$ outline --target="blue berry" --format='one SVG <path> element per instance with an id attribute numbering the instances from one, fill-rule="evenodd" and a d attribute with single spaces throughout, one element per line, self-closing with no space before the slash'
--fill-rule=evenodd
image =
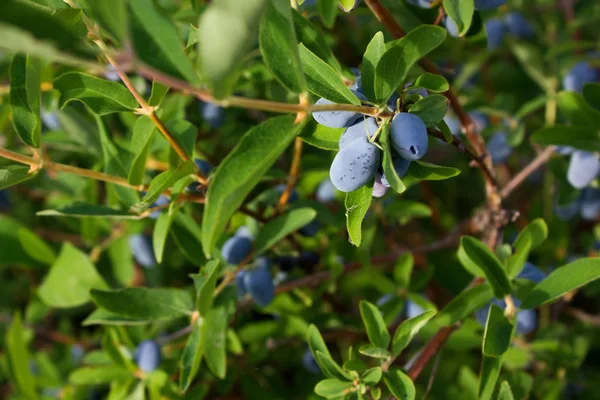
<path id="1" fill-rule="evenodd" d="M 245 280 L 246 270 L 241 270 L 243 271 L 239 271 L 236 275 L 236 285 L 238 298 L 243 298 L 246 294 L 248 292 L 246 287 L 245 284 Z"/>
<path id="2" fill-rule="evenodd" d="M 390 112 L 394 112 L 397 109 L 398 101 L 400 98 L 400 96 L 396 93 L 394 92 L 387 101 L 387 105 L 388 109 Z"/>
<path id="3" fill-rule="evenodd" d="M 257 260 L 259 265 L 255 269 L 247 271 L 247 272 L 244 278 L 245 287 L 251 295 L 254 300 L 259 306 L 264 307 L 268 306 L 274 298 L 274 286 L 270 271 L 271 263 L 267 258 L 262 257 Z"/>
<path id="4" fill-rule="evenodd" d="M 208 176 L 214 167 L 208 162 L 202 159 L 196 158 L 194 161 L 199 170 L 201 171 L 203 175 Z"/>
<path id="5" fill-rule="evenodd" d="M 135 352 L 135 356 L 134 357 L 139 367 L 143 372 L 148 373 L 155 371 L 159 367 L 161 360 L 161 353 L 159 345 L 155 341 L 149 340 L 145 340 L 139 344 Z"/>
<path id="6" fill-rule="evenodd" d="M 363 138 L 372 137 L 378 129 L 378 126 L 375 118 L 368 117 L 360 120 L 353 125 L 347 128 L 342 135 L 340 139 L 338 144 L 340 149 L 344 148 L 355 140 L 359 138 Z"/>
<path id="7" fill-rule="evenodd" d="M 359 70 L 357 74 L 356 72 L 356 79 L 355 81 L 350 87 L 351 90 L 356 91 L 362 93 L 362 80 L 361 75 Z"/>
<path id="8" fill-rule="evenodd" d="M 201 113 L 204 120 L 208 123 L 211 128 L 216 129 L 220 127 L 224 124 L 225 120 L 225 110 L 221 107 L 212 103 L 205 103 L 201 102 Z"/>
<path id="9" fill-rule="evenodd" d="M 600 171 L 600 162 L 594 153 L 583 151 L 577 151 L 572 154 L 567 173 L 567 179 L 572 186 L 580 189 L 586 187 L 593 181 Z"/>
<path id="10" fill-rule="evenodd" d="M 494 164 L 500 164 L 506 162 L 512 152 L 512 149 L 508 143 L 508 139 L 506 133 L 502 132 L 496 134 L 492 137 L 488 143 L 488 150 L 490 153 L 492 160 Z"/>
<path id="11" fill-rule="evenodd" d="M 312 374 L 317 375 L 321 374 L 321 370 L 312 353 L 310 350 L 306 350 L 303 355 L 302 358 L 302 363 L 305 369 Z"/>
<path id="12" fill-rule="evenodd" d="M 538 283 L 545 279 L 547 275 L 533 264 L 529 262 L 526 262 L 524 267 L 517 277 L 521 279 L 526 279 Z"/>
<path id="13" fill-rule="evenodd" d="M 583 190 L 580 201 L 580 213 L 582 218 L 586 220 L 592 221 L 597 219 L 600 214 L 600 190 L 592 188 L 587 188 Z"/>
<path id="14" fill-rule="evenodd" d="M 506 4 L 506 0 L 475 0 L 475 8 L 479 10 L 485 11 L 495 9 L 505 4 Z"/>
<path id="15" fill-rule="evenodd" d="M 234 235 L 234 236 L 227 240 L 224 244 L 221 250 L 222 255 L 224 259 L 228 264 L 235 265 L 239 264 L 251 253 L 252 249 L 252 241 L 247 237 Z"/>
<path id="16" fill-rule="evenodd" d="M 300 228 L 298 232 L 304 236 L 311 237 L 315 236 L 318 232 L 320 228 L 320 224 L 315 220 L 314 220 L 301 228 Z"/>
<path id="17" fill-rule="evenodd" d="M 316 193 L 316 197 L 320 202 L 327 203 L 335 200 L 336 192 L 335 186 L 334 186 L 329 178 L 327 178 L 320 183 Z"/>
<path id="18" fill-rule="evenodd" d="M 422 97 L 428 97 L 428 93 L 426 89 L 417 87 L 409 90 L 407 92 L 408 95 L 419 95 Z M 413 84 L 413 82 L 409 82 L 404 85 L 404 89 L 411 87 Z M 398 96 L 395 92 L 390 99 L 394 97 L 395 94 L 398 98 Z"/>
<path id="19" fill-rule="evenodd" d="M 168 197 L 164 195 L 160 195 L 157 199 L 150 207 L 151 208 L 163 206 L 167 205 L 170 201 L 169 197 Z M 155 219 L 159 218 L 162 213 L 162 210 L 158 210 L 153 212 L 148 216 L 150 217 L 148 218 Z"/>
<path id="20" fill-rule="evenodd" d="M 349 111 L 325 111 L 321 112 L 313 112 L 312 115 L 315 120 L 320 124 L 334 128 L 343 128 L 348 127 L 355 123 L 362 115 L 362 114 Z M 320 98 L 316 103 L 316 105 L 322 105 L 337 104 L 324 98 Z M 361 100 L 366 101 L 367 99 L 363 94 L 355 90 L 351 91 Z"/>
<path id="21" fill-rule="evenodd" d="M 413 301 L 409 299 L 407 299 L 405 309 L 407 318 L 413 318 L 422 314 L 425 312 L 425 309 L 420 305 Z"/>
<path id="22" fill-rule="evenodd" d="M 351 192 L 365 185 L 372 179 L 380 164 L 380 150 L 373 144 L 368 141 L 366 136 L 355 140 L 338 152 L 330 168 L 330 178 L 335 187 L 342 192 Z"/>
<path id="23" fill-rule="evenodd" d="M 522 39 L 527 39 L 533 37 L 535 34 L 534 28 L 525 17 L 524 15 L 516 11 L 513 11 L 505 16 L 505 22 L 509 32 L 515 36 Z"/>
<path id="24" fill-rule="evenodd" d="M 142 234 L 135 234 L 128 238 L 130 249 L 135 260 L 140 266 L 148 268 L 155 266 L 157 263 L 154 255 L 152 246 L 150 238 Z"/>
<path id="25" fill-rule="evenodd" d="M 448 127 L 450 131 L 453 135 L 457 135 L 461 133 L 461 130 L 462 126 L 459 120 L 452 114 L 445 114 L 447 115 L 443 118 Z"/>
<path id="26" fill-rule="evenodd" d="M 487 35 L 488 43 L 488 49 L 492 50 L 496 49 L 501 46 L 507 28 L 505 22 L 499 19 L 495 18 L 489 20 L 485 22 L 485 27 Z"/>
<path id="27" fill-rule="evenodd" d="M 417 160 L 423 157 L 427 150 L 428 146 L 428 141 L 427 128 L 424 122 L 416 115 L 408 113 L 398 113 L 393 117 L 390 129 L 390 138 L 392 147 L 399 155 L 408 160 Z"/>
<path id="28" fill-rule="evenodd" d="M 48 112 L 42 111 L 40 115 L 43 122 L 46 127 L 50 130 L 56 130 L 60 129 L 60 123 L 57 114 L 54 112 Z"/>
<path id="29" fill-rule="evenodd" d="M 384 185 L 382 182 L 381 176 L 378 173 L 375 178 L 372 194 L 372 196 L 377 198 L 381 197 L 385 195 L 388 189 L 388 186 Z"/>
<path id="30" fill-rule="evenodd" d="M 436 0 L 407 0 L 408 3 L 418 7 L 425 8 L 430 8 L 434 2 Z"/>
<path id="31" fill-rule="evenodd" d="M 395 171 L 399 178 L 402 178 L 406 173 L 410 165 L 411 161 L 403 158 L 397 154 L 392 155 L 392 163 Z M 389 187 L 390 186 L 386 177 L 384 173 L 381 177 L 381 182 L 384 186 Z"/>
<path id="32" fill-rule="evenodd" d="M 563 85 L 564 89 L 569 91 L 582 92 L 583 86 L 587 83 L 596 81 L 598 75 L 596 70 L 586 61 L 581 61 L 573 66 L 566 74 L 563 79 Z"/>
<path id="33" fill-rule="evenodd" d="M 241 237 L 245 237 L 251 240 L 255 239 L 254 238 L 254 235 L 250 229 L 250 228 L 246 226 L 241 226 L 243 227 L 238 228 L 235 234 L 235 236 Z"/>
<path id="34" fill-rule="evenodd" d="M 456 38 L 460 37 L 459 30 L 459 29 L 455 21 L 451 18 L 447 16 L 446 16 L 443 21 L 449 35 Z"/>
<path id="35" fill-rule="evenodd" d="M 6 209 L 10 208 L 11 205 L 10 200 L 8 196 L 8 191 L 6 190 L 0 190 L 0 209 Z"/>

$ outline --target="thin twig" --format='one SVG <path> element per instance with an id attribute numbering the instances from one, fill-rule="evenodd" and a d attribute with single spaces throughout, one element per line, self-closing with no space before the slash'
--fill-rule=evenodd
<path id="1" fill-rule="evenodd" d="M 281 212 L 287 203 L 290 197 L 292 191 L 297 181 L 300 174 L 300 164 L 302 152 L 303 142 L 301 138 L 297 137 L 296 136 L 294 144 L 294 152 L 289 174 L 287 185 L 280 197 L 278 207 L 278 211 Z"/>
<path id="2" fill-rule="evenodd" d="M 555 146 L 549 146 L 542 152 L 529 164 L 510 180 L 502 190 L 500 194 L 503 199 L 507 198 L 518 186 L 541 166 L 547 162 L 551 157 L 553 155 L 556 148 Z"/>

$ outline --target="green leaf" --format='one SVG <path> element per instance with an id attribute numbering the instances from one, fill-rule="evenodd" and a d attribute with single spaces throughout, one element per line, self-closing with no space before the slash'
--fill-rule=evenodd
<path id="1" fill-rule="evenodd" d="M 5 349 L 8 354 L 8 358 L 10 362 L 11 371 L 14 376 L 19 393 L 24 399 L 38 399 L 39 397 L 36 391 L 36 384 L 35 379 L 29 367 L 30 358 L 30 354 L 25 341 L 25 332 L 22 323 L 21 315 L 17 312 L 13 317 L 10 325 L 6 333 L 6 345 Z"/>
<path id="2" fill-rule="evenodd" d="M 600 84 L 596 83 L 586 83 L 583 88 L 583 96 L 588 105 L 597 111 L 600 111 Z"/>
<path id="3" fill-rule="evenodd" d="M 594 281 L 600 277 L 600 259 L 596 258 L 583 258 L 556 269 L 547 277 L 543 281 L 536 285 L 522 303 L 520 307 L 524 309 L 533 308 L 552 301 L 571 291 Z"/>
<path id="4" fill-rule="evenodd" d="M 128 238 L 124 236 L 113 241 L 109 248 L 106 251 L 112 267 L 112 273 L 117 282 L 124 286 L 130 286 L 135 276 L 135 267 L 132 256 Z"/>
<path id="5" fill-rule="evenodd" d="M 326 150 L 337 151 L 339 150 L 339 140 L 346 128 L 332 128 L 322 125 L 311 119 L 306 124 L 299 135 L 301 139 L 313 146 L 319 148 Z"/>
<path id="6" fill-rule="evenodd" d="M 172 187 L 175 183 L 193 173 L 196 167 L 192 160 L 189 160 L 182 163 L 176 168 L 163 172 L 155 177 L 150 184 L 147 192 L 140 204 L 137 205 L 136 208 L 145 208 L 149 206 L 158 199 L 160 195 L 168 189 Z"/>
<path id="7" fill-rule="evenodd" d="M 292 16 L 298 41 L 303 44 L 320 59 L 323 60 L 337 72 L 341 72 L 342 68 L 340 64 L 329 47 L 327 45 L 323 39 L 324 34 L 307 19 L 302 16 L 297 10 L 292 10 Z"/>
<path id="8" fill-rule="evenodd" d="M 363 56 L 361 68 L 361 80 L 363 92 L 368 99 L 375 99 L 374 87 L 376 68 L 379 61 L 386 49 L 383 33 L 380 31 L 375 34 L 368 45 Z M 355 5 L 353 1 L 351 5 Z"/>
<path id="9" fill-rule="evenodd" d="M 306 225 L 316 217 L 317 213 L 314 209 L 308 208 L 297 208 L 267 223 L 257 234 L 254 246 L 255 252 L 258 255 L 269 249 L 283 238 Z"/>
<path id="10" fill-rule="evenodd" d="M 449 90 L 449 85 L 447 81 L 443 76 L 429 73 L 424 73 L 417 78 L 413 83 L 412 86 L 420 87 L 425 89 L 430 92 L 441 93 L 445 92 Z"/>
<path id="11" fill-rule="evenodd" d="M 140 219 L 139 215 L 123 210 L 119 210 L 104 206 L 84 203 L 74 203 L 74 204 L 55 210 L 46 210 L 35 213 L 38 216 L 64 216 L 82 218 L 92 218 L 115 219 Z"/>
<path id="12" fill-rule="evenodd" d="M 328 377 L 345 381 L 352 381 L 353 377 L 346 371 L 339 366 L 330 356 L 325 354 L 322 352 L 317 350 L 315 359 L 323 372 L 324 375 Z"/>
<path id="13" fill-rule="evenodd" d="M 145 319 L 141 319 L 126 317 L 101 309 L 97 309 L 84 320 L 82 324 L 83 326 L 98 325 L 144 325 L 152 322 Z"/>
<path id="14" fill-rule="evenodd" d="M 178 213 L 178 208 L 172 208 L 167 212 L 161 213 L 156 221 L 152 235 L 153 248 L 155 257 L 158 264 L 162 264 L 163 256 L 167 239 L 174 216 Z"/>
<path id="15" fill-rule="evenodd" d="M 35 147 L 40 147 L 41 127 L 40 107 L 41 99 L 41 78 L 42 66 L 39 60 L 30 55 L 16 54 L 10 66 L 10 104 L 12 115 L 13 126 L 21 139 L 25 144 Z"/>
<path id="16" fill-rule="evenodd" d="M 437 312 L 434 310 L 426 310 L 425 312 L 415 317 L 403 321 L 397 329 L 392 340 L 392 354 L 397 357 L 401 352 L 404 349 L 408 346 L 415 336 Z"/>
<path id="17" fill-rule="evenodd" d="M 375 100 L 378 104 L 384 103 L 388 98 L 400 85 L 404 80 L 411 67 L 428 53 L 440 45 L 446 39 L 446 30 L 440 27 L 427 25 L 422 25 L 412 30 L 405 36 L 388 44 L 386 52 L 382 56 L 376 68 L 374 88 Z"/>
<path id="18" fill-rule="evenodd" d="M 128 182 L 132 185 L 139 185 L 143 184 L 146 168 L 146 164 L 149 152 L 152 144 L 152 140 L 156 131 L 156 127 L 153 121 L 148 116 L 140 116 L 136 121 L 133 128 L 133 133 L 130 146 L 131 152 L 136 155 L 132 163 L 128 176 Z"/>
<path id="19" fill-rule="evenodd" d="M 338 397 L 354 391 L 354 385 L 352 382 L 348 382 L 340 381 L 336 379 L 327 379 L 321 381 L 316 385 L 314 389 L 315 393 L 326 398 L 336 398 Z"/>
<path id="20" fill-rule="evenodd" d="M 202 250 L 201 240 L 202 236 L 202 231 L 199 225 L 189 216 L 182 213 L 179 213 L 176 217 L 174 223 L 171 227 L 171 233 L 176 244 L 185 257 L 197 266 L 204 265 L 206 259 Z"/>
<path id="21" fill-rule="evenodd" d="M 458 169 L 451 167 L 440 166 L 422 161 L 412 161 L 407 172 L 403 178 L 405 184 L 409 186 L 421 180 L 430 180 L 435 181 L 448 179 L 458 175 L 462 172 Z"/>
<path id="22" fill-rule="evenodd" d="M 434 321 L 441 326 L 449 326 L 463 319 L 475 310 L 480 308 L 491 301 L 493 297 L 493 292 L 491 288 L 488 284 L 482 284 L 480 285 L 466 289 L 462 291 L 440 311 Z"/>
<path id="23" fill-rule="evenodd" d="M 187 391 L 189 387 L 192 383 L 198 371 L 205 349 L 205 337 L 207 328 L 202 319 L 199 319 L 193 323 L 193 329 L 187 341 L 180 360 L 180 371 L 179 384 L 180 388 L 183 392 Z"/>
<path id="24" fill-rule="evenodd" d="M 104 289 L 109 288 L 102 278 L 98 273 L 86 254 L 85 254 L 67 242 L 63 246 L 57 260 L 52 266 L 48 274 L 41 285 L 38 289 L 38 294 L 44 303 L 52 307 L 63 308 L 67 308 L 79 306 L 90 301 L 90 289 Z"/>
<path id="25" fill-rule="evenodd" d="M 532 141 L 538 144 L 545 145 L 556 145 L 573 147 L 580 150 L 593 151 L 600 151 L 600 130 L 586 127 L 577 127 L 557 124 L 557 125 L 546 127 L 534 132 L 532 136 Z"/>
<path id="26" fill-rule="evenodd" d="M 214 93 L 218 98 L 227 96 L 232 89 L 239 71 L 239 66 L 254 40 L 259 22 L 268 0 L 249 0 L 242 2 L 235 0 L 221 0 L 211 2 L 201 16 L 199 24 L 199 43 L 198 47 L 199 63 L 202 75 L 212 83 Z"/>
<path id="27" fill-rule="evenodd" d="M 398 220 L 400 224 L 404 225 L 415 218 L 429 218 L 432 214 L 432 210 L 428 205 L 415 201 L 408 200 L 399 198 L 401 199 L 396 199 L 385 209 L 389 216 Z"/>
<path id="28" fill-rule="evenodd" d="M 336 103 L 348 103 L 360 105 L 361 101 L 346 87 L 340 76 L 336 71 L 301 43 L 299 47 L 302 66 L 306 77 L 308 89 L 316 95 L 324 98 Z"/>
<path id="29" fill-rule="evenodd" d="M 503 266 L 498 259 L 496 255 L 489 250 L 485 245 L 475 238 L 468 236 L 463 236 L 461 239 L 458 255 L 460 262 L 469 270 L 474 270 L 478 269 L 482 270 L 493 289 L 496 297 L 501 298 L 506 295 L 511 293 L 511 285 Z"/>
<path id="30" fill-rule="evenodd" d="M 19 164 L 14 164 L 10 165 L 7 165 L 0 167 L 0 190 L 13 186 L 26 181 L 37 175 L 35 174 L 29 174 L 30 167 L 25 165 Z"/>
<path id="31" fill-rule="evenodd" d="M 347 228 L 351 243 L 358 247 L 362 240 L 362 223 L 372 201 L 372 184 L 368 184 L 354 191 L 347 194 L 345 201 Z"/>
<path id="32" fill-rule="evenodd" d="M 363 373 L 362 373 L 360 378 L 362 383 L 363 383 L 368 386 L 375 386 L 381 380 L 383 373 L 381 368 L 379 367 L 374 367 L 367 370 Z"/>
<path id="33" fill-rule="evenodd" d="M 359 303 L 360 313 L 370 341 L 375 345 L 386 350 L 390 342 L 390 336 L 380 312 L 376 306 L 364 300 Z"/>
<path id="34" fill-rule="evenodd" d="M 411 278 L 412 273 L 414 265 L 414 258 L 411 252 L 403 254 L 396 260 L 396 264 L 393 271 L 393 277 L 399 288 L 408 288 L 410 284 Z"/>
<path id="35" fill-rule="evenodd" d="M 502 309 L 495 304 L 491 304 L 484 333 L 482 351 L 485 356 L 496 357 L 500 356 L 505 353 L 509 346 L 512 338 L 513 326 L 509 320 L 504 314 Z"/>
<path id="36" fill-rule="evenodd" d="M 198 79 L 191 63 L 186 56 L 176 28 L 164 13 L 159 12 L 151 0 L 130 0 L 131 20 L 130 20 L 132 40 L 136 55 L 141 61 L 169 75 L 183 79 L 191 83 L 196 83 Z"/>
<path id="37" fill-rule="evenodd" d="M 225 379 L 227 367 L 226 344 L 226 334 L 229 322 L 226 304 L 217 304 L 209 310 L 204 322 L 206 326 L 205 335 L 205 356 L 206 362 L 211 372 L 220 379 Z"/>
<path id="38" fill-rule="evenodd" d="M 371 344 L 367 344 L 359 347 L 359 353 L 372 358 L 383 359 L 388 359 L 392 357 L 392 353 L 385 349 L 375 345 Z"/>
<path id="39" fill-rule="evenodd" d="M 484 400 L 491 400 L 501 369 L 502 363 L 502 357 L 489 357 L 484 355 L 483 358 L 479 386 L 479 399 Z"/>
<path id="40" fill-rule="evenodd" d="M 436 124 L 443 119 L 446 114 L 448 107 L 448 100 L 445 96 L 438 94 L 434 94 L 422 98 L 415 103 L 410 107 L 409 112 L 418 116 L 422 119 L 426 126 L 430 127 Z"/>
<path id="41" fill-rule="evenodd" d="M 191 123 L 185 120 L 177 120 L 173 121 L 170 121 L 166 124 L 169 131 L 172 135 L 174 139 L 183 149 L 188 157 L 191 158 L 193 157 L 196 141 L 198 134 L 198 128 Z"/>
<path id="42" fill-rule="evenodd" d="M 180 289 L 160 288 L 153 289 L 152 288 L 129 288 L 103 291 L 94 289 L 91 292 L 91 297 L 98 306 L 116 314 L 128 317 L 140 319 L 171 319 L 183 316 L 188 316 L 192 314 L 194 308 L 192 299 L 188 292 Z"/>
<path id="43" fill-rule="evenodd" d="M 507 381 L 503 381 L 500 387 L 499 393 L 497 399 L 498 400 L 515 400 L 510 385 Z"/>
<path id="44" fill-rule="evenodd" d="M 456 23 L 458 30 L 460 36 L 464 36 L 470 28 L 474 12 L 474 0 L 444 0 L 443 3 L 444 10 L 449 17 Z"/>
<path id="45" fill-rule="evenodd" d="M 338 9 L 338 5 L 337 0 L 317 0 L 317 8 L 322 21 L 325 26 L 330 29 L 333 28 L 337 14 Z"/>
<path id="46" fill-rule="evenodd" d="M 137 368 L 132 359 L 128 349 L 127 348 L 127 343 L 122 340 L 117 330 L 113 327 L 105 330 L 102 339 L 102 350 L 107 353 L 110 358 L 116 364 L 125 367 L 134 374 Z"/>
<path id="47" fill-rule="evenodd" d="M 514 253 L 508 260 L 507 265 L 507 271 L 510 278 L 515 277 L 521 272 L 528 258 L 530 251 L 540 246 L 543 241 L 548 237 L 548 228 L 544 220 L 539 217 L 527 225 L 519 234 L 513 243 Z"/>
<path id="48" fill-rule="evenodd" d="M 403 193 L 406 189 L 406 187 L 399 176 L 398 176 L 393 164 L 393 154 L 395 154 L 391 148 L 389 132 L 389 124 L 387 124 L 382 127 L 383 131 L 380 135 L 380 143 L 383 147 L 383 160 L 382 165 L 384 172 L 386 178 L 392 189 L 398 193 Z"/>
<path id="49" fill-rule="evenodd" d="M 243 202 L 245 198 L 291 142 L 300 129 L 294 124 L 294 116 L 283 116 L 271 118 L 249 130 L 239 141 L 236 146 L 221 163 L 215 173 L 207 193 L 202 228 L 202 245 L 205 254 L 210 257 L 216 242 L 222 233 L 229 219 Z"/>
<path id="50" fill-rule="evenodd" d="M 23 227 L 18 229 L 17 233 L 18 239 L 26 253 L 33 259 L 47 265 L 51 265 L 55 262 L 57 257 L 53 249 L 35 233 L 28 229 Z"/>
<path id="51" fill-rule="evenodd" d="M 307 341 L 310 349 L 316 360 L 317 358 L 317 351 L 322 353 L 331 359 L 331 356 L 321 335 L 318 329 L 315 325 L 311 324 L 308 328 L 307 335 Z"/>
<path id="52" fill-rule="evenodd" d="M 74 385 L 95 385 L 108 384 L 129 379 L 133 377 L 133 374 L 125 368 L 120 366 L 95 366 L 93 367 L 84 367 L 74 370 L 69 376 L 69 382 Z"/>
<path id="53" fill-rule="evenodd" d="M 127 13 L 126 2 L 119 0 L 77 0 L 77 2 L 84 12 L 87 15 L 97 23 L 99 24 L 102 29 L 110 34 L 115 39 L 122 44 L 127 40 L 128 32 Z"/>
<path id="54" fill-rule="evenodd" d="M 99 78 L 79 72 L 67 72 L 57 78 L 54 82 L 54 88 L 58 90 L 61 94 L 59 102 L 60 108 L 64 108 L 69 103 L 73 101 L 80 101 L 90 108 L 94 113 L 100 116 L 117 112 L 131 111 L 138 107 L 138 103 L 129 91 L 122 84 Z"/>
<path id="55" fill-rule="evenodd" d="M 580 94 L 570 91 L 562 91 L 557 96 L 557 102 L 560 113 L 569 121 L 571 125 L 598 129 L 600 126 L 600 112 L 591 107 Z"/>
<path id="56" fill-rule="evenodd" d="M 200 316 L 204 316 L 211 307 L 213 299 L 213 292 L 215 288 L 219 269 L 219 260 L 211 260 L 202 268 L 198 274 L 192 276 L 198 293 L 196 305 L 196 310 L 199 312 Z"/>
<path id="57" fill-rule="evenodd" d="M 414 384 L 408 375 L 398 369 L 392 369 L 385 373 L 383 377 L 385 383 L 392 394 L 394 396 L 398 399 L 407 400 L 415 400 L 416 392 Z"/>
<path id="58" fill-rule="evenodd" d="M 283 0 L 270 0 L 266 11 L 260 26 L 259 38 L 260 40 L 260 47 L 264 62 L 274 75 L 284 86 L 295 93 L 300 93 L 306 91 L 306 83 L 302 69 L 289 1 Z"/>

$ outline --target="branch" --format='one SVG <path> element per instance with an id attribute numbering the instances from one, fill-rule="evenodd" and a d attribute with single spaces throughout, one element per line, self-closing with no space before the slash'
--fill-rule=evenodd
<path id="1" fill-rule="evenodd" d="M 502 190 L 500 194 L 503 199 L 507 198 L 523 181 L 533 173 L 541 166 L 549 160 L 554 153 L 556 146 L 549 146 L 542 152 L 529 164 L 510 180 Z"/>
<path id="2" fill-rule="evenodd" d="M 302 152 L 303 142 L 301 138 L 297 137 L 296 136 L 294 146 L 294 153 L 290 169 L 289 174 L 287 185 L 284 191 L 281 195 L 279 201 L 278 207 L 278 211 L 281 212 L 287 203 L 290 197 L 292 191 L 298 179 L 300 172 L 300 164 Z"/>

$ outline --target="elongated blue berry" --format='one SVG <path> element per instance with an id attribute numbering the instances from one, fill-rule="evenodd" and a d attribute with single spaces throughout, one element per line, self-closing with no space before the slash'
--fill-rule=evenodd
<path id="1" fill-rule="evenodd" d="M 518 274 L 517 278 L 526 279 L 538 283 L 545 279 L 547 275 L 533 264 L 529 262 L 526 262 L 524 267 L 522 271 Z"/>
<path id="2" fill-rule="evenodd" d="M 492 50 L 496 49 L 501 46 L 507 29 L 506 24 L 502 20 L 494 18 L 489 20 L 485 22 L 485 27 L 487 35 L 488 45 L 488 49 Z"/>
<path id="3" fill-rule="evenodd" d="M 589 185 L 596 177 L 600 171 L 600 162 L 594 153 L 583 151 L 577 151 L 572 154 L 567 173 L 567 179 L 573 187 L 581 189 Z"/>
<path id="4" fill-rule="evenodd" d="M 444 25 L 445 26 L 447 30 L 449 35 L 456 38 L 460 37 L 458 25 L 456 23 L 453 19 L 447 16 L 446 16 L 443 21 Z"/>
<path id="5" fill-rule="evenodd" d="M 355 140 L 338 152 L 330 168 L 330 178 L 335 187 L 342 192 L 351 192 L 361 187 L 366 184 L 372 179 L 380 164 L 380 151 L 375 145 L 371 143 L 364 137 Z"/>
<path id="6" fill-rule="evenodd" d="M 592 221 L 597 219 L 600 214 L 600 190 L 592 188 L 587 188 L 582 191 L 580 202 L 580 213 L 582 218 L 586 220 Z"/>
<path id="7" fill-rule="evenodd" d="M 309 223 L 303 227 L 299 229 L 299 233 L 304 236 L 311 237 L 315 236 L 318 232 L 320 228 L 320 224 L 315 220 L 314 220 Z"/>
<path id="8" fill-rule="evenodd" d="M 506 133 L 502 132 L 496 134 L 492 137 L 488 143 L 488 150 L 490 153 L 492 160 L 494 164 L 500 164 L 506 162 L 512 153 L 512 148 L 508 143 L 508 139 Z"/>
<path id="9" fill-rule="evenodd" d="M 479 10 L 485 11 L 494 9 L 506 4 L 506 0 L 475 0 L 475 8 Z"/>
<path id="10" fill-rule="evenodd" d="M 268 306 L 274 298 L 274 287 L 270 269 L 272 263 L 267 258 L 262 257 L 258 259 L 258 265 L 255 269 L 247 271 L 247 272 L 244 278 L 245 287 L 251 295 L 254 300 L 259 306 L 264 307 Z"/>
<path id="11" fill-rule="evenodd" d="M 320 202 L 327 203 L 335 200 L 336 192 L 335 187 L 329 178 L 327 178 L 320 183 L 316 193 L 316 197 Z"/>
<path id="12" fill-rule="evenodd" d="M 214 168 L 213 167 L 209 162 L 202 159 L 196 158 L 194 161 L 199 170 L 206 176 L 208 176 L 212 170 Z"/>
<path id="13" fill-rule="evenodd" d="M 248 292 L 245 283 L 245 276 L 247 272 L 244 270 L 240 270 L 236 275 L 236 286 L 238 298 L 243 298 L 246 294 Z"/>
<path id="14" fill-rule="evenodd" d="M 514 11 L 505 16 L 505 21 L 508 31 L 513 35 L 519 38 L 524 39 L 532 38 L 535 34 L 534 28 L 522 13 Z"/>
<path id="15" fill-rule="evenodd" d="M 393 119 L 390 128 L 390 138 L 393 149 L 403 158 L 409 160 L 418 160 L 424 156 L 428 147 L 428 141 L 427 128 L 424 122 L 416 115 L 408 113 L 397 113 Z"/>
<path id="16" fill-rule="evenodd" d="M 159 367 L 161 360 L 161 353 L 159 345 L 155 341 L 149 340 L 145 340 L 139 344 L 136 350 L 134 357 L 139 367 L 143 372 L 148 373 L 155 371 Z"/>
<path id="17" fill-rule="evenodd" d="M 592 67 L 588 61 L 581 61 L 573 66 L 566 74 L 563 79 L 563 86 L 565 90 L 580 92 L 582 91 L 583 87 L 586 83 L 593 82 L 597 80 L 598 72 Z"/>
<path id="18" fill-rule="evenodd" d="M 169 197 L 168 197 L 164 195 L 160 195 L 156 201 L 149 207 L 151 208 L 163 206 L 166 206 L 170 201 Z M 156 211 L 152 212 L 149 216 L 151 219 L 155 219 L 159 218 L 162 213 L 161 209 Z"/>
<path id="19" fill-rule="evenodd" d="M 392 155 L 392 161 L 394 169 L 399 178 L 401 178 L 405 175 L 407 171 L 410 166 L 411 161 L 403 158 L 397 154 Z M 381 182 L 384 186 L 389 187 L 390 186 L 386 177 L 383 173 L 381 177 Z"/>
<path id="20" fill-rule="evenodd" d="M 215 104 L 211 103 L 201 103 L 201 113 L 204 120 L 208 123 L 211 128 L 216 129 L 220 127 L 224 124 L 225 120 L 225 110 L 221 107 Z"/>
<path id="21" fill-rule="evenodd" d="M 363 138 L 372 137 L 378 129 L 378 126 L 375 118 L 368 117 L 360 120 L 353 125 L 347 128 L 342 135 L 340 139 L 338 144 L 340 149 L 344 148 L 355 140 L 359 138 Z"/>
<path id="22" fill-rule="evenodd" d="M 239 236 L 235 235 L 226 241 L 223 246 L 221 250 L 222 255 L 224 259 L 228 264 L 235 265 L 239 264 L 251 253 L 252 249 L 252 244 L 251 240 L 247 237 Z"/>
<path id="23" fill-rule="evenodd" d="M 130 249 L 135 260 L 140 266 L 147 268 L 154 267 L 157 263 L 154 254 L 150 238 L 142 234 L 135 234 L 128 238 Z"/>
<path id="24" fill-rule="evenodd" d="M 377 198 L 381 197 L 385 195 L 388 189 L 388 186 L 384 185 L 382 182 L 381 176 L 378 174 L 376 174 L 372 194 L 372 196 Z"/>
<path id="25" fill-rule="evenodd" d="M 362 117 L 362 114 L 349 111 L 324 111 L 320 112 L 313 112 L 312 115 L 315 120 L 320 124 L 334 128 L 344 128 L 353 125 L 358 119 Z M 324 105 L 337 104 L 324 98 L 320 98 L 316 103 L 316 105 Z M 361 100 L 366 101 L 367 99 L 363 94 L 355 90 L 351 91 Z"/>
<path id="26" fill-rule="evenodd" d="M 407 299 L 405 307 L 406 314 L 407 318 L 413 318 L 422 314 L 425 312 L 425 309 L 420 305 L 413 301 L 409 299 Z"/>

